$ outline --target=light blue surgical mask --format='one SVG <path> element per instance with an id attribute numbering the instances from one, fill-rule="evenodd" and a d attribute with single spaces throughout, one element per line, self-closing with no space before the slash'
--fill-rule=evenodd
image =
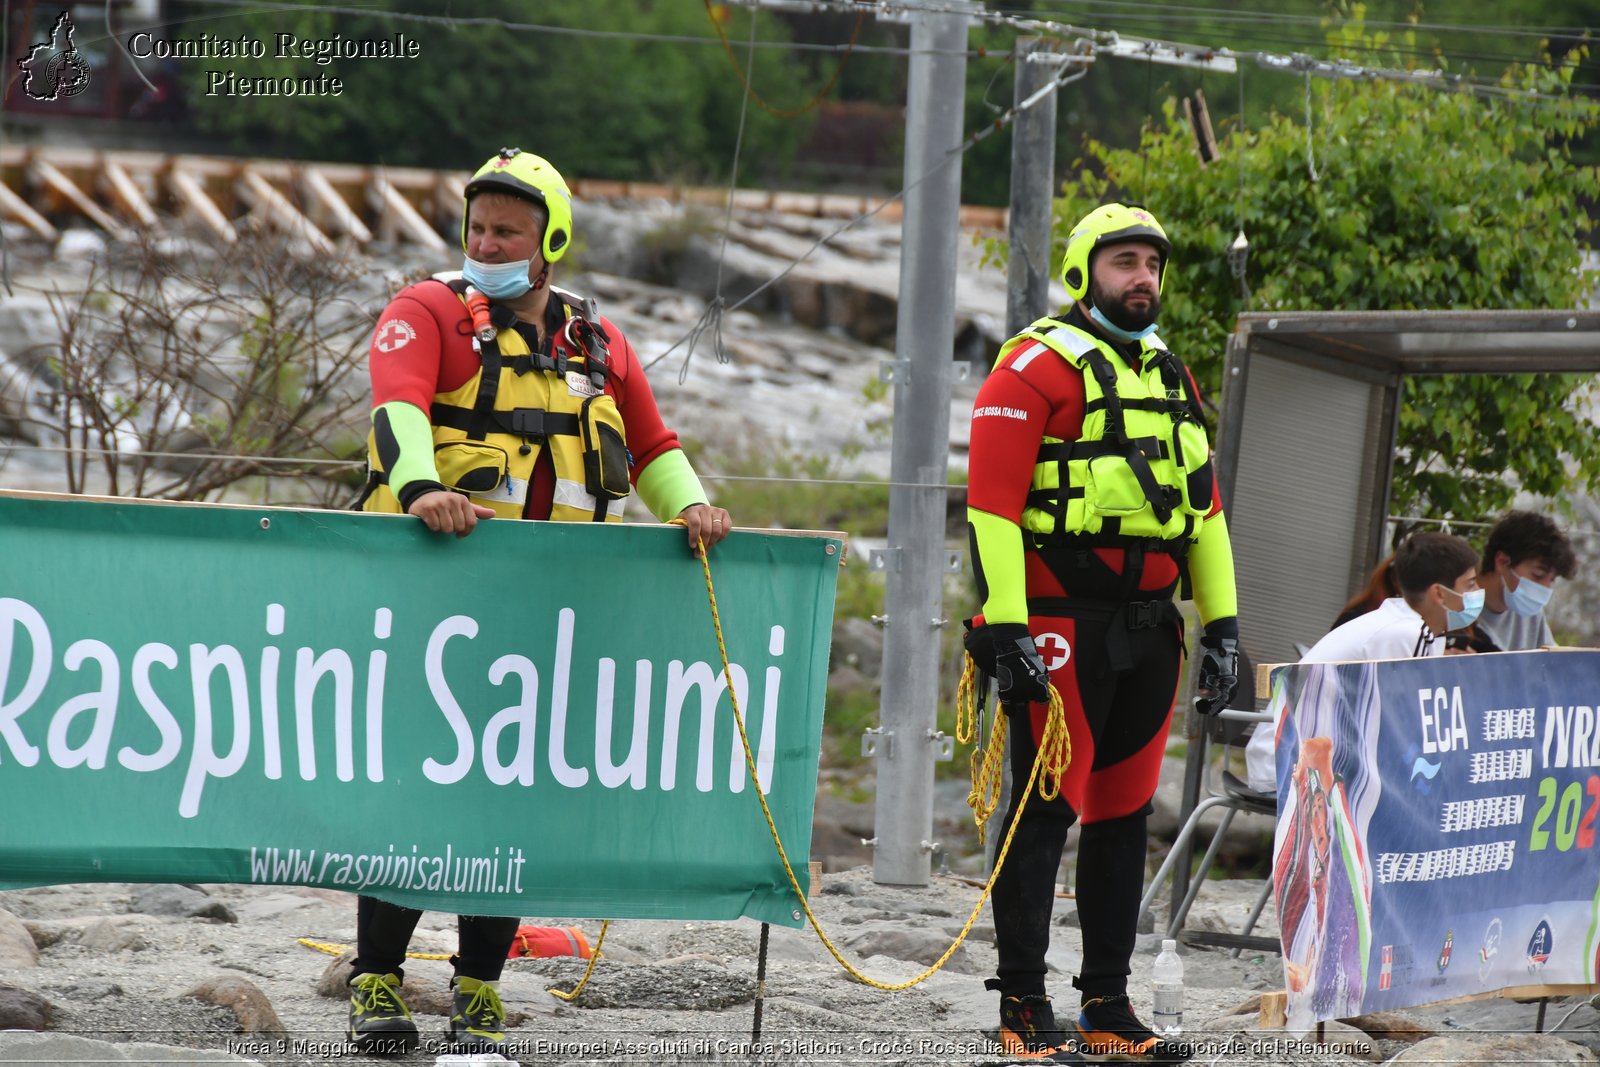
<path id="1" fill-rule="evenodd" d="M 1446 631 L 1451 632 L 1462 630 L 1471 625 L 1481 613 L 1485 599 L 1485 593 L 1481 588 L 1460 593 L 1440 585 L 1453 595 L 1460 597 L 1462 601 L 1462 608 L 1457 610 L 1446 607 L 1447 618 Z"/>
<path id="2" fill-rule="evenodd" d="M 531 266 L 531 259 L 505 263 L 484 263 L 464 256 L 463 277 L 492 300 L 506 301 L 520 298 L 532 289 L 529 273 Z"/>
<path id="3" fill-rule="evenodd" d="M 1505 591 L 1505 597 L 1508 608 L 1519 616 L 1537 616 L 1542 613 L 1552 594 L 1552 586 L 1548 586 L 1522 575 L 1516 575 L 1517 584 L 1514 588 L 1507 585 Z M 1516 573 L 1508 568 L 1510 574 Z"/>
<path id="4" fill-rule="evenodd" d="M 1089 317 L 1106 332 L 1113 337 L 1124 342 L 1135 342 L 1140 341 L 1156 332 L 1158 325 L 1153 323 L 1139 331 L 1127 331 L 1111 322 L 1096 306 L 1090 306 Z"/>

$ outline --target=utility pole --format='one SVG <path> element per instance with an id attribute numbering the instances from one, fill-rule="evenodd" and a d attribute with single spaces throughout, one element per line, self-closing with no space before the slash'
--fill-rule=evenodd
<path id="1" fill-rule="evenodd" d="M 886 621 L 880 723 L 869 740 L 877 758 L 874 879 L 882 884 L 927 885 L 931 874 L 933 761 L 948 740 L 936 731 L 942 633 L 948 622 L 943 613 L 943 581 L 947 568 L 945 533 L 956 271 L 959 225 L 962 131 L 968 28 L 966 12 L 982 10 L 977 3 L 940 0 L 938 10 L 910 8 L 911 40 L 904 170 L 905 195 L 895 361 L 888 366 L 894 388 L 888 545 L 878 561 L 886 573 Z"/>
<path id="2" fill-rule="evenodd" d="M 1050 56 L 1048 42 L 1036 36 L 1017 40 L 1013 107 L 1018 107 L 1012 127 L 1006 329 L 1012 337 L 1048 311 L 1048 284 L 1052 275 L 1051 252 L 1057 93 L 1046 93 L 1024 110 L 1021 106 L 1057 77 L 1055 66 L 1040 61 Z"/>
<path id="3" fill-rule="evenodd" d="M 1048 287 L 1052 273 L 1052 214 L 1055 189 L 1054 168 L 1057 104 L 1057 92 L 1047 92 L 1032 100 L 1057 77 L 1057 64 L 1042 62 L 1046 57 L 1064 61 L 1065 57 L 1052 56 L 1046 39 L 1034 37 L 1017 39 L 1014 85 L 1009 214 L 1006 331 L 1012 337 L 1049 311 Z M 986 825 L 986 869 L 991 870 L 1001 840 L 1011 791 L 1010 738 L 1007 734 L 1006 757 L 1002 765 L 1001 801 Z M 993 717 L 1005 714 L 997 702 L 991 705 L 979 725 L 981 737 L 988 738 Z M 990 353 L 981 368 L 975 366 L 974 373 L 988 374 Z"/>

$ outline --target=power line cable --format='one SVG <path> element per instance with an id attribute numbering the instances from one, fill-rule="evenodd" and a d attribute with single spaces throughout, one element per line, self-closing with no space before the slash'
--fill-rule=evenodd
<path id="1" fill-rule="evenodd" d="M 1282 12 L 1168 4 L 1145 3 L 1140 0 L 1093 0 L 1085 4 L 1091 17 L 1105 14 L 1105 8 L 1125 8 L 1132 12 L 1146 13 L 1159 12 L 1159 20 L 1164 23 L 1209 21 L 1230 22 L 1256 22 L 1267 25 L 1296 24 L 1329 28 L 1352 24 L 1357 20 L 1333 18 L 1321 15 L 1299 15 Z M 1362 19 L 1360 25 L 1377 29 L 1422 30 L 1536 38 L 1578 36 L 1595 32 L 1596 27 L 1530 27 L 1522 24 L 1506 25 L 1421 22 Z M 1034 9 L 1012 9 L 996 8 L 1000 13 L 1022 17 L 1059 14 L 1071 16 L 1072 12 Z"/>
<path id="2" fill-rule="evenodd" d="M 517 22 L 493 16 L 458 17 L 384 11 L 368 8 L 300 3 L 282 0 L 193 0 L 198 3 L 245 9 L 246 13 L 301 11 L 341 14 L 448 27 L 487 26 L 514 32 L 536 32 L 595 38 L 683 44 L 721 44 L 716 37 L 648 33 Z M 920 3 L 914 9 L 962 15 L 1031 34 L 1061 33 L 1094 41 L 1117 37 L 1117 33 L 996 11 L 975 12 Z M 1471 88 L 1482 93 L 1532 100 L 1558 101 L 1566 98 L 1523 91 L 1508 91 L 1467 76 L 1361 67 L 1362 76 L 1440 85 L 1444 88 Z M 1140 38 L 1148 45 L 1211 57 L 1254 60 L 1269 69 L 1291 57 L 1228 48 L 1176 44 L 1154 38 Z M 910 56 L 914 50 L 904 47 L 771 41 L 758 43 L 755 47 L 785 50 L 843 53 L 856 52 Z M 811 0 L 812 7 L 857 13 L 894 14 L 913 9 L 905 0 Z M 994 53 L 982 48 L 958 50 L 925 49 L 926 53 L 986 58 Z M 1369 48 L 1355 44 L 1352 49 L 1395 54 L 1397 48 Z M 1313 69 L 1313 76 L 1358 76 L 1354 74 L 1333 75 Z M 1573 88 L 1600 89 L 1600 85 L 1584 83 Z M 177 25 L 204 20 L 199 17 L 172 23 Z M 761 0 L 732 0 L 738 3 L 757 3 Z M 1414 50 L 1419 55 L 1433 53 Z"/>
<path id="3" fill-rule="evenodd" d="M 494 16 L 457 17 L 386 11 L 368 8 L 300 3 L 285 0 L 193 0 L 197 3 L 244 9 L 248 13 L 299 11 L 334 13 L 458 28 L 462 26 L 490 26 L 514 32 L 537 32 L 584 37 L 689 44 L 719 44 L 718 38 L 615 30 L 601 30 L 552 24 L 515 22 Z M 1032 33 L 1050 32 L 1050 27 L 1064 28 L 1079 36 L 1115 36 L 1115 31 L 1088 29 L 1003 11 L 972 12 L 919 5 L 919 9 L 957 13 Z M 762 41 L 755 47 L 785 50 L 841 53 L 859 52 L 904 56 L 913 54 L 909 47 Z M 904 0 L 811 0 L 812 7 L 864 14 L 893 14 L 912 9 Z M 1391 45 L 1381 47 L 1353 44 L 1345 50 L 1432 56 L 1434 51 Z M 1270 67 L 1267 57 L 1225 47 L 1209 49 L 1168 45 L 1228 58 L 1252 58 Z M 927 54 L 958 54 L 984 59 L 993 53 L 981 48 L 960 50 L 927 50 Z M 1503 63 L 1529 62 L 1530 56 L 1496 55 L 1456 57 L 1480 58 Z M 1410 71 L 1387 71 L 1374 70 L 1371 75 L 1401 80 L 1421 80 Z M 1326 44 L 1325 40 L 1271 38 L 1268 42 L 1313 47 Z M 1461 88 L 1470 81 L 1463 75 L 1447 76 L 1451 88 Z M 1519 95 L 1526 99 L 1558 100 L 1563 98 L 1524 91 Z M 224 17 L 207 16 L 180 20 L 176 25 Z M 1600 84 L 1578 83 L 1573 89 L 1600 89 Z M 760 5 L 761 0 L 732 0 L 736 3 Z M 1560 37 L 1565 28 L 1543 28 Z M 1591 32 L 1574 27 L 1568 36 Z M 1309 19 L 1313 16 L 1282 16 L 1286 19 Z M 1498 32 L 1499 28 L 1485 25 L 1484 31 Z M 1377 24 L 1410 27 L 1410 23 Z M 1422 26 L 1448 26 L 1431 22 Z M 1152 38 L 1151 44 L 1167 44 Z"/>
<path id="4" fill-rule="evenodd" d="M 728 58 L 745 92 L 746 99 L 753 99 L 765 110 L 779 117 L 792 118 L 806 113 L 818 106 L 832 91 L 847 65 L 866 18 L 865 13 L 858 14 L 851 36 L 845 51 L 828 82 L 807 102 L 797 109 L 784 109 L 776 107 L 765 100 L 754 90 L 752 69 L 750 78 L 741 70 L 720 22 L 712 8 L 712 0 L 704 0 L 707 13 Z M 754 31 L 752 31 L 751 56 L 746 65 L 750 69 L 753 62 L 754 42 Z M 751 10 L 752 26 L 755 22 L 755 11 Z M 743 121 L 743 105 L 741 111 L 741 128 Z"/>
<path id="5" fill-rule="evenodd" d="M 195 452 L 144 451 L 131 452 L 92 446 L 57 446 L 31 445 L 8 441 L 0 443 L 0 463 L 14 452 L 100 456 L 115 456 L 131 462 L 143 459 L 175 459 L 189 461 L 225 461 L 269 465 L 359 468 L 365 465 L 366 459 L 311 458 L 307 457 L 276 457 L 240 454 Z M 764 475 L 741 475 L 696 472 L 701 480 L 732 481 L 803 485 L 935 489 L 964 492 L 968 486 L 960 483 L 922 483 L 872 479 L 829 478 Z"/>
<path id="6" fill-rule="evenodd" d="M 753 46 L 757 36 L 757 19 L 755 11 L 750 11 L 750 48 L 747 54 L 745 69 L 751 74 L 747 80 L 730 49 L 728 55 L 742 87 L 740 111 L 731 166 L 724 221 L 717 260 L 714 296 L 691 331 L 684 360 L 678 376 L 680 386 L 685 380 L 699 339 L 708 329 L 712 336 L 713 353 L 718 363 L 726 365 L 729 359 L 724 345 L 721 326 L 724 303 L 722 292 L 725 259 L 732 218 L 745 125 L 749 100 L 758 98 L 753 86 L 755 52 Z M 709 0 L 704 0 L 707 13 L 721 37 L 722 31 Z M 820 95 L 813 99 L 813 104 L 821 99 Z M 727 40 L 723 35 L 723 44 L 727 48 Z"/>
<path id="7" fill-rule="evenodd" d="M 621 30 L 603 30 L 554 24 L 517 22 L 496 16 L 445 16 L 338 5 L 293 2 L 288 0 L 191 0 L 196 3 L 242 9 L 244 14 L 265 14 L 285 11 L 340 14 L 445 27 L 454 30 L 463 27 L 487 27 L 522 33 L 529 32 L 599 39 L 624 40 L 673 44 L 720 45 L 718 37 L 677 34 L 663 34 Z M 908 47 L 785 41 L 760 41 L 755 47 L 765 49 L 847 54 L 853 52 L 906 56 L 914 54 L 981 56 L 981 50 L 914 50 Z M 200 18 L 157 22 L 152 26 L 182 25 Z"/>
<path id="8" fill-rule="evenodd" d="M 1086 70 L 1071 70 L 1070 62 L 1057 78 L 989 124 L 981 127 L 948 153 L 945 158 L 921 176 L 868 210 L 854 217 L 820 238 L 771 277 L 724 310 L 724 314 L 740 308 L 783 279 L 824 245 L 853 227 L 876 215 L 890 204 L 902 199 L 910 191 L 940 172 L 977 144 L 1014 121 L 1017 114 L 1035 105 L 1048 94 L 1085 76 Z M 687 334 L 641 368 L 646 372 L 687 343 L 691 352 L 703 327 L 698 323 Z"/>
<path id="9" fill-rule="evenodd" d="M 1421 84 L 1443 89 L 1468 89 L 1485 96 L 1560 101 L 1568 97 L 1510 89 L 1475 76 L 1452 74 L 1440 70 L 1419 71 L 1367 66 L 1345 60 L 1323 59 L 1301 53 L 1284 54 L 1178 42 L 1148 37 L 1137 37 L 1030 16 L 1010 15 L 995 11 L 973 11 L 964 7 L 940 6 L 937 0 L 919 0 L 914 5 L 907 0 L 810 0 L 817 7 L 851 11 L 866 8 L 886 15 L 910 10 L 964 16 L 992 26 L 1003 26 L 1032 35 L 1053 35 L 1082 39 L 1098 53 L 1116 49 L 1112 54 L 1131 59 L 1166 60 L 1170 57 L 1184 58 L 1201 67 L 1219 61 L 1234 63 L 1247 58 L 1268 69 L 1301 73 L 1308 69 L 1314 77 L 1376 79 Z"/>

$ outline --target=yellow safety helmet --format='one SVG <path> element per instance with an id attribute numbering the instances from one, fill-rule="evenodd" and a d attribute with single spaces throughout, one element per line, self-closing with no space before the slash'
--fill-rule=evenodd
<path id="1" fill-rule="evenodd" d="M 1096 249 L 1118 243 L 1135 240 L 1147 241 L 1157 247 L 1160 258 L 1157 287 L 1159 295 L 1172 245 L 1159 221 L 1139 204 L 1109 203 L 1095 209 L 1078 222 L 1070 233 L 1061 269 L 1061 279 L 1071 299 L 1077 301 L 1084 298 L 1089 288 L 1089 268 L 1091 256 Z"/>
<path id="2" fill-rule="evenodd" d="M 543 259 L 550 265 L 561 258 L 570 243 L 572 218 L 570 190 L 559 172 L 544 158 L 514 147 L 503 148 L 474 174 L 464 190 L 461 242 L 464 252 L 467 246 L 467 217 L 471 199 L 479 193 L 489 191 L 511 194 L 538 204 L 545 209 L 548 219 L 542 246 Z"/>

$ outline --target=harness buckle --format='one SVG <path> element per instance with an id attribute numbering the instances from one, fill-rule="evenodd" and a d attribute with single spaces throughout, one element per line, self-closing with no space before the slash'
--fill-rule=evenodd
<path id="1" fill-rule="evenodd" d="M 545 439 L 548 435 L 545 425 L 545 417 L 547 413 L 544 409 L 532 408 L 517 408 L 510 412 L 510 424 L 512 432 L 527 438 Z"/>
<path id="2" fill-rule="evenodd" d="M 1127 630 L 1143 630 L 1156 628 L 1161 622 L 1161 611 L 1162 601 L 1146 601 L 1144 602 L 1131 602 L 1126 605 L 1127 615 Z"/>

